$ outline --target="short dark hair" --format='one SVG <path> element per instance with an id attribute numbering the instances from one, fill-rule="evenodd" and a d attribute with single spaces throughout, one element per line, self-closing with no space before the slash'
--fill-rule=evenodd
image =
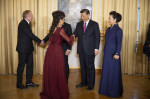
<path id="1" fill-rule="evenodd" d="M 90 11 L 87 9 L 83 9 L 79 12 L 81 13 L 90 14 Z"/>
<path id="2" fill-rule="evenodd" d="M 112 15 L 115 20 L 116 18 L 116 21 L 117 23 L 121 21 L 122 19 L 121 13 L 120 15 L 119 13 L 115 11 L 112 11 L 108 14 L 111 15 Z"/>
<path id="3" fill-rule="evenodd" d="M 25 10 L 23 13 L 22 17 L 23 16 L 24 19 L 31 11 L 32 10 Z"/>

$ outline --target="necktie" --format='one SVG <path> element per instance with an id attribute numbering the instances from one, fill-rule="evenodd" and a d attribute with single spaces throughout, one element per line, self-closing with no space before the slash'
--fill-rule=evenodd
<path id="1" fill-rule="evenodd" d="M 86 29 L 86 21 L 84 24 L 84 33 Z"/>

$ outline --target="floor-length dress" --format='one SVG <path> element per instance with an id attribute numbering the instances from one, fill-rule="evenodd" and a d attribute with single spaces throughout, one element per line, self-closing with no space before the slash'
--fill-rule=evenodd
<path id="1" fill-rule="evenodd" d="M 66 34 L 63 28 L 57 28 L 53 35 L 54 36 L 50 36 L 49 43 L 49 48 L 48 46 L 46 54 L 45 56 L 43 72 L 43 86 L 41 94 L 40 92 L 41 99 L 68 99 L 69 95 L 69 92 L 67 82 L 65 70 L 65 63 L 63 50 L 61 45 L 63 40 L 65 40 L 69 43 L 68 44 L 72 46 L 74 38 L 75 37 L 71 36 L 70 39 Z"/>
<path id="2" fill-rule="evenodd" d="M 117 25 L 119 24 L 115 24 L 113 27 L 109 27 L 106 32 L 105 35 L 105 40 L 104 55 L 102 69 L 102 71 L 100 83 L 99 93 L 104 95 L 107 96 L 114 98 L 118 98 L 122 95 L 123 91 L 122 80 L 121 67 L 120 56 L 118 60 L 113 59 L 113 56 L 116 54 L 120 55 L 121 48 L 122 44 L 122 34 L 123 36 L 122 29 Z"/>

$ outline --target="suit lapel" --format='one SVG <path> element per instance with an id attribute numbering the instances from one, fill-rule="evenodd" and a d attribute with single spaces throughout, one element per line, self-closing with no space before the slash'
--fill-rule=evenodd
<path id="1" fill-rule="evenodd" d="M 22 20 L 26 23 L 26 24 L 31 32 L 32 32 L 30 25 L 29 25 L 25 19 Z"/>
<path id="2" fill-rule="evenodd" d="M 32 30 L 29 24 L 28 25 L 28 26 L 31 32 L 32 32 Z"/>
<path id="3" fill-rule="evenodd" d="M 91 19 L 90 19 L 85 31 L 85 35 L 86 33 L 91 26 L 92 24 Z M 83 28 L 84 28 L 84 27 L 83 26 Z"/>
<path id="4" fill-rule="evenodd" d="M 81 25 L 82 36 L 84 33 L 84 25 L 83 27 L 84 23 L 82 20 Z"/>

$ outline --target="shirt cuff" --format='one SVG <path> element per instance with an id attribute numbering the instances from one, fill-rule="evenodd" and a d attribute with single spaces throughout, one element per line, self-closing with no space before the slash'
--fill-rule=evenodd
<path id="1" fill-rule="evenodd" d="M 119 55 L 119 53 L 114 53 L 117 55 Z"/>
<path id="2" fill-rule="evenodd" d="M 67 49 L 67 51 L 72 51 L 68 49 Z"/>
<path id="3" fill-rule="evenodd" d="M 94 49 L 98 51 L 100 50 L 98 49 Z"/>

